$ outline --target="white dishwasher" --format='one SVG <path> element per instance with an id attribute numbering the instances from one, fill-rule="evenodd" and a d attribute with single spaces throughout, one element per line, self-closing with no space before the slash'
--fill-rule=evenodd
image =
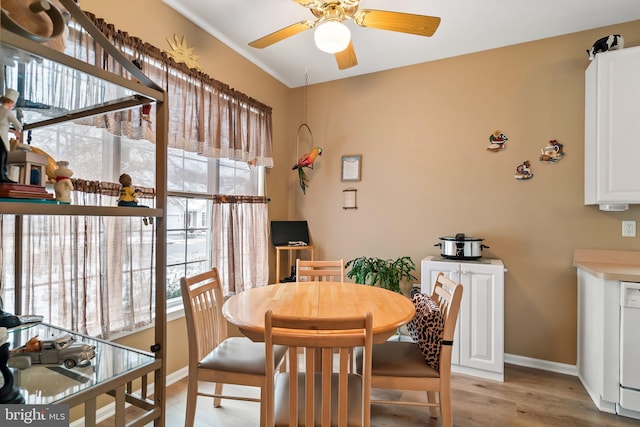
<path id="1" fill-rule="evenodd" d="M 620 301 L 621 305 L 620 334 L 620 391 L 618 413 L 640 419 L 640 333 L 637 328 L 640 323 L 640 283 L 628 282 L 621 282 L 621 296 Z"/>

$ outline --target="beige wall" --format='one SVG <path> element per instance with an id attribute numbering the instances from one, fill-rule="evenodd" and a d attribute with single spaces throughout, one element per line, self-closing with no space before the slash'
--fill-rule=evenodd
<path id="1" fill-rule="evenodd" d="M 384 257 L 411 256 L 417 265 L 427 255 L 438 255 L 437 238 L 459 232 L 485 238 L 485 256 L 501 258 L 508 270 L 505 276 L 505 349 L 507 353 L 574 365 L 576 361 L 576 277 L 572 262 L 573 248 L 639 249 L 638 238 L 620 238 L 621 219 L 640 219 L 640 206 L 621 213 L 601 212 L 594 206 L 583 207 L 584 71 L 588 64 L 586 49 L 599 37 L 614 32 L 623 34 L 627 46 L 640 45 L 640 25 L 636 22 L 594 30 L 308 87 L 308 119 L 315 141 L 325 152 L 309 175 L 310 186 L 305 197 L 297 186 L 296 174 L 289 169 L 296 159 L 296 131 L 304 116 L 304 88 L 290 90 L 156 0 L 116 1 L 83 0 L 82 7 L 124 30 L 162 48 L 168 48 L 167 37 L 184 36 L 200 57 L 199 63 L 209 75 L 273 107 L 275 167 L 268 172 L 267 194 L 272 200 L 269 213 L 272 219 L 307 219 L 319 257 L 349 259 L 362 255 Z M 362 182 L 355 183 L 340 182 L 340 157 L 346 154 L 363 154 Z M 554 166 L 537 162 L 540 150 L 553 138 L 564 144 L 567 156 Z M 496 129 L 502 129 L 510 138 L 506 152 L 487 153 L 488 137 Z M 522 182 L 512 178 L 517 164 L 530 159 L 535 178 Z M 342 189 L 357 188 L 358 210 L 342 210 Z M 313 69 L 308 72 L 313 83 Z"/>
<path id="2" fill-rule="evenodd" d="M 439 255 L 438 238 L 460 232 L 485 239 L 484 243 L 490 246 L 483 256 L 502 259 L 508 271 L 505 276 L 505 351 L 512 354 L 574 365 L 576 361 L 576 273 L 572 265 L 573 248 L 639 249 L 638 238 L 621 238 L 621 219 L 640 219 L 640 206 L 623 213 L 606 213 L 593 206 L 583 206 L 584 72 L 589 63 L 585 51 L 598 37 L 615 32 L 624 35 L 627 47 L 640 45 L 640 25 L 636 22 L 478 53 L 309 87 L 309 122 L 316 144 L 324 147 L 324 155 L 310 174 L 310 187 L 305 197 L 297 188 L 293 174 L 289 178 L 292 189 L 291 217 L 308 219 L 313 241 L 321 258 L 353 258 L 361 255 L 391 258 L 408 255 L 417 263 L 427 255 Z M 362 182 L 345 184 L 340 181 L 340 158 L 347 154 L 363 154 Z M 539 163 L 540 150 L 553 138 L 565 146 L 566 157 L 555 165 Z M 498 128 L 510 137 L 507 150 L 496 154 L 486 151 L 489 135 Z M 342 190 L 349 187 L 357 188 L 358 210 L 342 210 Z M 530 181 L 517 181 L 512 177 L 517 165 L 530 159 L 534 176 Z M 304 89 L 296 89 L 297 103 L 303 105 Z M 289 153 L 297 150 L 292 142 Z"/>

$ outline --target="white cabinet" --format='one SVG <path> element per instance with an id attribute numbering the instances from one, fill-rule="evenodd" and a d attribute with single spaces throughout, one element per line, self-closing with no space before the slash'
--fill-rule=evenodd
<path id="1" fill-rule="evenodd" d="M 585 83 L 585 205 L 598 204 L 602 210 L 626 210 L 629 204 L 640 203 L 640 169 L 637 163 L 640 156 L 640 121 L 637 114 L 640 109 L 640 47 L 635 47 L 598 54 L 586 70 Z"/>
<path id="2" fill-rule="evenodd" d="M 640 346 L 637 329 L 640 294 L 640 284 L 624 282 L 595 276 L 579 267 L 577 272 L 578 276 L 578 336 L 577 363 L 578 377 L 599 410 L 640 419 L 640 370 L 637 363 Z"/>
<path id="3" fill-rule="evenodd" d="M 592 399 L 599 409 L 606 412 L 615 413 L 615 406 L 618 401 L 619 385 L 619 351 L 620 285 L 618 280 L 606 280 L 590 274 L 579 268 L 577 272 L 578 278 L 578 298 L 577 307 L 578 311 L 577 364 L 578 376 Z"/>
<path id="4" fill-rule="evenodd" d="M 437 274 L 443 272 L 451 279 L 464 285 L 461 307 L 455 333 L 452 357 L 452 371 L 500 381 L 504 380 L 504 266 L 501 260 L 493 259 L 482 259 L 475 261 L 459 261 L 430 256 L 422 260 L 421 269 L 421 291 L 430 293 Z"/>

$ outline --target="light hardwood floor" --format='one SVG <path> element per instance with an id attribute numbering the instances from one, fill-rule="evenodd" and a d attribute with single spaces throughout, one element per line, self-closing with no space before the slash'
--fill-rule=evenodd
<path id="1" fill-rule="evenodd" d="M 519 427 L 540 426 L 574 426 L 578 427 L 595 426 L 640 426 L 640 421 L 598 411 L 577 377 L 506 364 L 505 369 L 505 382 L 501 383 L 458 374 L 452 376 L 454 425 L 460 427 L 491 426 L 515 426 Z M 196 427 L 212 426 L 217 427 L 258 427 L 259 420 L 257 403 L 223 400 L 221 408 L 213 408 L 210 399 L 201 397 L 198 401 L 196 416 Z M 423 426 L 437 427 L 441 425 L 439 419 L 429 418 L 427 407 L 411 407 L 373 404 L 372 409 L 372 427 Z M 186 378 L 167 388 L 166 427 L 182 427 L 184 423 L 184 414 L 186 398 Z M 422 398 L 420 394 L 413 392 L 398 393 L 391 391 L 373 390 L 373 397 L 414 400 Z M 226 391 L 238 391 L 245 395 L 258 396 L 257 389 L 243 387 L 225 386 Z M 109 420 L 99 426 L 110 426 Z"/>

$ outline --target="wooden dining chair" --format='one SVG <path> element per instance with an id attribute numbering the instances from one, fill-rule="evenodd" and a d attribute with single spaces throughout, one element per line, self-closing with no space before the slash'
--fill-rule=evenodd
<path id="1" fill-rule="evenodd" d="M 345 274 L 344 271 L 344 260 L 306 260 L 296 259 L 296 282 L 305 281 L 332 281 L 343 282 Z"/>
<path id="2" fill-rule="evenodd" d="M 265 400 L 267 383 L 265 367 L 265 350 L 264 343 L 252 341 L 245 337 L 228 337 L 226 320 L 223 316 L 221 310 L 224 299 L 217 268 L 211 270 L 191 277 L 181 277 L 181 289 L 185 312 L 189 352 L 189 369 L 185 426 L 190 427 L 194 424 L 197 396 L 205 396 L 213 398 L 214 407 L 219 407 L 221 399 L 227 399 L 260 402 L 261 406 L 260 413 L 261 426 L 265 425 L 266 409 Z M 222 394 L 224 383 L 260 387 L 260 399 Z M 278 368 L 285 359 L 287 348 L 283 346 L 275 346 L 272 351 L 271 359 Z M 207 393 L 199 389 L 199 381 L 214 383 L 214 394 Z"/>
<path id="3" fill-rule="evenodd" d="M 360 317 L 335 319 L 286 317 L 275 315 L 270 310 L 265 313 L 265 343 L 267 359 L 267 426 L 309 426 L 370 427 L 370 407 L 372 331 L 373 318 L 370 312 Z M 275 348 L 277 344 L 289 346 L 289 371 L 272 375 L 275 371 Z M 357 346 L 362 346 L 361 376 L 349 372 L 349 350 Z M 303 365 L 301 370 L 298 359 L 299 350 L 302 351 Z M 337 364 L 334 365 L 334 349 L 338 349 Z"/>
<path id="4" fill-rule="evenodd" d="M 416 330 L 422 327 L 437 331 L 441 338 L 441 345 L 435 347 L 426 343 L 407 342 L 389 341 L 373 346 L 372 365 L 371 369 L 372 375 L 372 388 L 423 391 L 427 392 L 426 403 L 389 400 L 372 400 L 372 403 L 403 405 L 419 405 L 431 407 L 431 416 L 437 417 L 436 407 L 440 408 L 442 426 L 449 427 L 453 425 L 452 417 L 451 386 L 451 358 L 454 333 L 463 291 L 462 285 L 451 280 L 442 273 L 438 274 L 431 296 L 420 294 L 414 297 L 414 305 L 417 298 L 423 297 L 426 304 L 416 305 L 416 316 L 413 321 Z M 363 359 L 359 351 L 356 351 L 356 372 L 362 372 Z M 440 316 L 433 316 L 434 312 L 441 314 L 441 322 L 433 321 Z"/>

